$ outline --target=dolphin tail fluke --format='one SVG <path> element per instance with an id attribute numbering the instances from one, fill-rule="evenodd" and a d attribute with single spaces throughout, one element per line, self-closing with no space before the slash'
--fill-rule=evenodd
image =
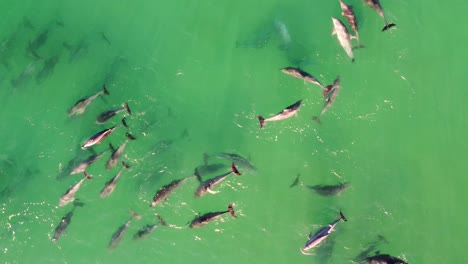
<path id="1" fill-rule="evenodd" d="M 201 184 L 202 180 L 202 179 L 200 174 L 197 167 L 196 169 L 195 167 L 194 175 Z"/>
<path id="2" fill-rule="evenodd" d="M 386 22 L 386 24 L 382 30 L 382 32 L 383 32 L 397 25 L 393 23 L 390 23 Z"/>
<path id="3" fill-rule="evenodd" d="M 234 162 L 231 164 L 231 172 L 238 176 L 241 176 L 242 175 L 238 170 L 235 165 Z"/>
<path id="4" fill-rule="evenodd" d="M 93 179 L 85 170 L 84 172 L 85 178 L 91 180 Z"/>
<path id="5" fill-rule="evenodd" d="M 313 116 L 312 119 L 313 120 L 317 122 L 317 123 L 321 125 L 322 123 L 319 117 L 317 116 Z"/>
<path id="6" fill-rule="evenodd" d="M 264 127 L 265 119 L 260 115 L 258 115 L 258 117 L 260 124 L 260 128 L 263 128 Z"/>
<path id="7" fill-rule="evenodd" d="M 130 169 L 131 168 L 130 165 L 129 166 L 126 162 L 122 161 L 122 164 L 125 169 Z"/>
<path id="8" fill-rule="evenodd" d="M 339 215 L 340 213 L 340 219 L 346 222 L 347 220 L 345 216 L 343 214 L 341 210 L 340 209 Z"/>
<path id="9" fill-rule="evenodd" d="M 127 138 L 129 138 L 130 140 L 134 140 L 137 138 L 135 137 L 131 134 L 128 132 L 126 134 Z"/>
<path id="10" fill-rule="evenodd" d="M 126 122 L 126 119 L 124 118 L 123 117 L 121 121 L 124 127 L 125 126 L 127 129 L 128 127 L 128 126 Z"/>
<path id="11" fill-rule="evenodd" d="M 237 217 L 234 210 L 233 205 L 231 202 L 228 206 L 228 211 L 233 218 L 237 218 Z"/>
<path id="12" fill-rule="evenodd" d="M 113 151 L 114 153 L 115 149 L 114 146 L 110 143 L 109 142 L 109 147 L 112 153 Z"/>
<path id="13" fill-rule="evenodd" d="M 296 178 L 292 184 L 291 183 L 290 188 L 294 187 L 300 184 L 301 184 L 300 179 L 300 174 L 298 174 Z"/>
<path id="14" fill-rule="evenodd" d="M 104 83 L 103 88 L 103 92 L 105 95 L 109 95 L 109 91 L 108 91 L 106 86 Z"/>
<path id="15" fill-rule="evenodd" d="M 125 102 L 125 106 L 124 104 L 126 111 L 129 112 L 127 113 L 131 115 L 131 110 L 128 105 L 128 102 Z"/>
<path id="16" fill-rule="evenodd" d="M 204 165 L 208 165 L 209 155 L 205 152 L 204 154 L 203 152 L 203 157 Z"/>

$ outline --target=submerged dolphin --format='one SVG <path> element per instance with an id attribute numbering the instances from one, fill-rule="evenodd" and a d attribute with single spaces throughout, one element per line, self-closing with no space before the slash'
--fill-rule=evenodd
<path id="1" fill-rule="evenodd" d="M 385 25 L 383 29 L 382 28 L 382 32 L 392 27 L 396 26 L 396 24 L 392 23 L 388 23 L 388 22 L 385 17 L 383 10 L 380 4 L 379 0 L 364 0 L 364 2 L 372 8 L 384 19 L 385 23 Z"/>
<path id="2" fill-rule="evenodd" d="M 300 175 L 299 174 L 293 183 L 290 187 L 293 187 L 299 185 L 303 186 L 309 189 L 314 191 L 318 194 L 322 195 L 323 196 L 335 196 L 340 194 L 346 190 L 350 185 L 350 183 L 348 182 L 341 183 L 336 185 L 312 185 L 314 186 L 305 185 L 301 182 L 299 180 Z"/>
<path id="3" fill-rule="evenodd" d="M 319 117 L 324 114 L 333 103 L 335 100 L 337 96 L 340 89 L 340 78 L 341 77 L 337 76 L 333 84 L 329 85 L 325 87 L 323 95 L 324 95 L 325 101 L 324 105 L 319 116 L 313 116 L 315 117 L 311 118 L 319 123 L 321 123 L 321 122 Z"/>
<path id="4" fill-rule="evenodd" d="M 195 197 L 200 197 L 204 195 L 208 192 L 208 193 L 215 194 L 219 192 L 220 191 L 213 191 L 212 188 L 213 188 L 226 178 L 226 177 L 232 173 L 233 173 L 238 176 L 240 176 L 241 175 L 235 166 L 233 161 L 231 165 L 231 169 L 230 171 L 223 174 L 207 180 L 203 182 L 202 181 L 201 177 L 198 172 L 198 170 L 195 171 L 195 175 L 199 181 L 200 185 L 197 189 L 195 193 Z"/>
<path id="5" fill-rule="evenodd" d="M 315 77 L 299 68 L 289 67 L 285 67 L 287 68 L 283 68 L 280 70 L 284 73 L 303 80 L 315 84 L 319 86 L 323 89 L 324 88 L 323 86 Z"/>
<path id="6" fill-rule="evenodd" d="M 52 74 L 55 68 L 55 66 L 58 62 L 59 58 L 57 55 L 46 60 L 43 67 L 38 73 L 36 76 L 36 81 L 38 84 L 40 83 Z"/>
<path id="7" fill-rule="evenodd" d="M 275 18 L 274 22 L 274 26 L 281 40 L 281 49 L 286 50 L 288 49 L 291 43 L 291 37 L 287 28 L 287 27 L 284 22 L 276 18 Z"/>
<path id="8" fill-rule="evenodd" d="M 336 34 L 340 44 L 343 48 L 347 54 L 352 60 L 353 63 L 355 61 L 351 45 L 351 38 L 354 38 L 354 36 L 351 36 L 348 31 L 344 25 L 339 19 L 332 17 L 332 19 L 334 27 L 332 34 L 332 36 Z"/>
<path id="9" fill-rule="evenodd" d="M 355 32 L 357 41 L 359 42 L 358 26 L 356 17 L 352 7 L 348 5 L 341 0 L 340 0 L 340 4 L 342 11 L 342 16 L 344 16 L 352 29 Z"/>
<path id="10" fill-rule="evenodd" d="M 105 85 L 103 85 L 103 90 L 95 94 L 81 99 L 76 102 L 68 112 L 68 114 L 69 116 L 82 114 L 84 113 L 87 106 L 95 99 L 102 94 L 109 95 L 109 93 Z"/>
<path id="11" fill-rule="evenodd" d="M 329 236 L 334 229 L 338 222 L 342 221 L 340 220 L 346 221 L 348 221 L 347 220 L 340 210 L 340 218 L 329 224 L 328 226 L 324 227 L 318 231 L 313 236 L 309 235 L 309 239 L 305 245 L 300 251 L 304 254 L 308 254 L 304 251 L 307 251 L 317 246 L 318 245 Z"/>
<path id="12" fill-rule="evenodd" d="M 137 214 L 132 211 L 131 212 L 131 217 L 121 226 L 116 230 L 112 236 L 111 240 L 108 245 L 108 249 L 111 250 L 115 249 L 125 234 L 128 228 L 130 223 L 133 219 L 133 218 L 140 219 L 141 219 L 141 215 Z"/>
<path id="13" fill-rule="evenodd" d="M 218 158 L 220 158 L 228 160 L 235 163 L 238 167 L 251 171 L 255 171 L 256 169 L 256 167 L 247 159 L 238 154 L 234 153 L 219 153 L 215 155 Z"/>
<path id="14" fill-rule="evenodd" d="M 100 159 L 105 153 L 105 151 L 104 151 L 99 154 L 94 154 L 85 160 L 79 163 L 70 173 L 70 175 L 71 175 L 84 172 L 88 166 Z"/>
<path id="15" fill-rule="evenodd" d="M 59 206 L 63 206 L 69 203 L 74 201 L 75 199 L 74 197 L 76 193 L 79 189 L 83 182 L 87 179 L 93 179 L 88 173 L 84 172 L 85 177 L 78 182 L 67 190 L 64 195 L 62 195 L 59 201 Z"/>
<path id="16" fill-rule="evenodd" d="M 131 110 L 129 107 L 127 102 L 125 102 L 123 106 L 121 108 L 109 110 L 102 113 L 97 117 L 96 121 L 97 122 L 95 123 L 102 124 L 106 122 L 113 117 L 119 113 L 123 111 L 127 111 L 127 113 L 131 115 Z"/>
<path id="17" fill-rule="evenodd" d="M 227 211 L 215 212 L 211 212 L 195 218 L 191 221 L 189 228 L 198 228 L 203 226 L 222 216 L 224 214 L 229 212 L 233 218 L 238 218 L 235 214 L 234 209 L 232 203 L 228 205 L 228 209 Z"/>
<path id="18" fill-rule="evenodd" d="M 106 138 L 115 130 L 123 125 L 123 126 L 128 127 L 126 124 L 125 119 L 122 119 L 122 125 L 116 126 L 110 127 L 112 128 L 105 129 L 97 133 L 92 136 L 85 142 L 81 148 L 84 149 L 85 149 L 92 146 L 96 144 L 99 144 Z"/>
<path id="19" fill-rule="evenodd" d="M 130 167 L 129 165 L 124 162 L 122 162 L 122 164 L 123 166 L 115 176 L 107 182 L 106 183 L 104 187 L 101 191 L 100 194 L 100 198 L 104 198 L 110 195 L 114 190 L 118 181 L 123 170 L 124 169 L 129 169 Z"/>
<path id="20" fill-rule="evenodd" d="M 149 224 L 144 227 L 143 228 L 138 230 L 133 237 L 135 240 L 139 240 L 144 238 L 154 231 L 159 225 L 165 226 L 167 225 L 162 218 L 158 215 L 157 214 L 159 224 Z"/>
<path id="21" fill-rule="evenodd" d="M 71 219 L 77 206 L 83 207 L 84 204 L 80 202 L 75 201 L 73 209 L 68 212 L 65 216 L 63 216 L 59 224 L 55 229 L 53 238 L 52 239 L 53 242 L 55 242 L 63 235 L 66 230 L 68 226 L 71 222 Z"/>
<path id="22" fill-rule="evenodd" d="M 274 116 L 266 119 L 264 118 L 260 115 L 258 115 L 258 117 L 260 124 L 260 128 L 263 128 L 265 123 L 268 122 L 283 120 L 291 117 L 297 114 L 298 111 L 301 105 L 302 100 L 300 100 L 287 107 L 283 110 Z"/>
<path id="23" fill-rule="evenodd" d="M 375 256 L 369 257 L 366 258 L 366 262 L 370 264 L 406 264 L 408 263 L 396 257 L 386 254 L 376 254 Z"/>
<path id="24" fill-rule="evenodd" d="M 153 198 L 153 200 L 150 205 L 150 207 L 156 206 L 156 205 L 160 203 L 168 197 L 172 192 L 183 184 L 188 178 L 182 178 L 184 179 L 179 179 L 175 180 L 168 184 L 162 187 L 158 190 Z"/>

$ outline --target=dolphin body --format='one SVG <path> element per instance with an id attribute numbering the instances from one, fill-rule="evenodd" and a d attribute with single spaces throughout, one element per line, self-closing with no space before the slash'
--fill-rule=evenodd
<path id="1" fill-rule="evenodd" d="M 95 99 L 102 94 L 109 95 L 109 93 L 105 85 L 103 85 L 103 90 L 93 95 L 86 97 L 83 98 L 77 101 L 68 112 L 68 114 L 69 116 L 82 114 L 85 112 L 87 106 Z"/>
<path id="2" fill-rule="evenodd" d="M 116 149 L 115 150 L 111 143 L 109 143 L 109 145 L 112 151 L 112 154 L 108 161 L 106 163 L 106 169 L 108 170 L 118 164 L 118 159 L 119 159 L 123 153 L 125 149 L 125 148 L 129 141 L 127 139 L 125 142 Z M 134 140 L 137 138 L 133 137 L 130 133 L 127 133 L 126 135 L 130 140 Z"/>
<path id="3" fill-rule="evenodd" d="M 322 89 L 324 88 L 323 86 L 315 77 L 299 68 L 289 67 L 285 67 L 287 68 L 283 68 L 280 70 L 284 73 L 303 80 L 317 85 L 321 87 Z"/>
<path id="4" fill-rule="evenodd" d="M 55 68 L 55 67 L 59 60 L 59 58 L 57 55 L 48 59 L 44 62 L 44 66 L 42 68 L 38 73 L 36 76 L 36 81 L 38 84 L 41 83 L 48 77 L 52 74 Z"/>
<path id="5" fill-rule="evenodd" d="M 150 205 L 150 207 L 156 206 L 156 205 L 160 203 L 168 197 L 173 191 L 181 186 L 188 178 L 182 178 L 184 179 L 179 179 L 175 180 L 159 189 L 153 198 L 153 200 Z"/>
<path id="6" fill-rule="evenodd" d="M 132 218 L 141 219 L 141 215 L 135 213 L 131 211 L 131 217 L 121 226 L 116 230 L 112 236 L 111 240 L 108 245 L 108 249 L 111 250 L 115 249 L 120 242 L 124 236 L 130 224 L 130 222 L 134 219 Z"/>
<path id="7" fill-rule="evenodd" d="M 55 229 L 53 238 L 52 239 L 53 242 L 56 242 L 65 232 L 71 222 L 71 218 L 73 217 L 74 211 L 78 205 L 79 206 L 82 207 L 84 204 L 80 202 L 76 202 L 75 200 L 73 209 L 70 211 L 64 216 L 62 218 L 59 224 Z"/>
<path id="8" fill-rule="evenodd" d="M 85 149 L 92 146 L 96 144 L 99 144 L 106 138 L 116 129 L 122 126 L 128 127 L 126 124 L 125 119 L 122 119 L 122 125 L 116 126 L 110 127 L 112 128 L 105 129 L 97 133 L 92 136 L 85 142 L 81 148 L 84 149 Z"/>
<path id="9" fill-rule="evenodd" d="M 230 171 L 223 174 L 207 180 L 203 182 L 202 181 L 201 176 L 199 175 L 197 170 L 195 171 L 195 175 L 200 182 L 200 186 L 197 189 L 195 193 L 195 197 L 200 197 L 206 194 L 207 193 L 215 194 L 219 192 L 220 191 L 213 191 L 212 188 L 213 188 L 221 182 L 229 175 L 233 173 L 238 176 L 240 176 L 241 175 L 235 166 L 233 162 L 231 165 L 231 169 Z"/>
<path id="10" fill-rule="evenodd" d="M 233 218 L 238 218 L 235 214 L 234 209 L 232 203 L 228 205 L 228 210 L 226 211 L 215 212 L 211 212 L 195 218 L 191 221 L 189 228 L 198 228 L 203 226 L 211 222 L 220 217 L 224 214 L 226 213 L 230 213 Z"/>
<path id="11" fill-rule="evenodd" d="M 133 237 L 136 240 L 140 240 L 144 238 L 150 234 L 157 228 L 159 227 L 159 225 L 165 226 L 167 225 L 162 218 L 158 215 L 157 214 L 159 224 L 149 224 L 142 228 L 137 231 Z"/>
<path id="12" fill-rule="evenodd" d="M 321 185 L 307 186 L 307 188 L 308 188 L 323 196 L 335 196 L 340 194 L 344 191 L 350 186 L 350 182 L 345 182 L 335 185 Z"/>
<path id="13" fill-rule="evenodd" d="M 332 36 L 336 34 L 339 42 L 349 57 L 351 58 L 352 62 L 354 62 L 354 57 L 351 44 L 351 38 L 356 38 L 353 36 L 351 36 L 345 26 L 339 19 L 332 17 L 332 19 L 334 27 L 332 34 Z"/>
<path id="14" fill-rule="evenodd" d="M 352 29 L 355 32 L 357 41 L 359 42 L 358 25 L 356 17 L 352 7 L 348 5 L 341 0 L 340 0 L 340 4 L 342 11 L 342 16 L 344 16 Z"/>
<path id="15" fill-rule="evenodd" d="M 369 257 L 366 258 L 366 262 L 370 264 L 406 264 L 408 263 L 400 259 L 387 254 L 376 254 L 375 256 Z"/>
<path id="16" fill-rule="evenodd" d="M 287 107 L 283 110 L 274 116 L 266 119 L 264 118 L 260 115 L 258 117 L 260 124 L 260 128 L 263 128 L 266 122 L 269 122 L 283 120 L 291 117 L 297 114 L 298 111 L 301 105 L 302 100 L 300 100 Z"/>
<path id="17" fill-rule="evenodd" d="M 379 0 L 364 0 L 365 3 L 372 8 L 383 18 L 385 22 L 385 26 L 383 27 L 382 32 L 392 27 L 396 26 L 396 24 L 392 23 L 388 23 L 388 22 L 385 17 L 385 15 L 381 6 Z"/>
<path id="18" fill-rule="evenodd" d="M 129 169 L 130 167 L 129 165 L 124 162 L 122 162 L 122 164 L 123 166 L 115 176 L 107 182 L 106 183 L 104 187 L 101 191 L 100 194 L 100 198 L 104 198 L 110 195 L 114 190 L 118 181 L 123 170 L 124 169 Z"/>
<path id="19" fill-rule="evenodd" d="M 334 229 L 338 222 L 342 221 L 340 220 L 346 221 L 348 221 L 347 220 L 340 210 L 340 218 L 331 223 L 327 226 L 324 227 L 318 231 L 313 236 L 309 235 L 309 239 L 305 245 L 300 251 L 304 254 L 308 254 L 304 251 L 307 251 L 317 246 L 318 245 L 328 237 Z"/>
<path id="20" fill-rule="evenodd" d="M 101 124 L 105 123 L 106 122 L 113 117 L 119 113 L 123 111 L 127 111 L 127 113 L 131 115 L 131 110 L 129 107 L 127 102 L 125 102 L 125 103 L 121 108 L 109 110 L 102 113 L 97 117 L 96 122 L 96 123 Z"/>
<path id="21" fill-rule="evenodd" d="M 341 77 L 337 76 L 333 84 L 327 86 L 324 90 L 323 95 L 325 99 L 325 102 L 323 107 L 319 116 L 314 116 L 312 119 L 316 121 L 320 124 L 321 123 L 320 118 L 320 116 L 324 114 L 333 103 L 335 100 L 337 96 L 340 89 L 340 78 Z"/>
<path id="22" fill-rule="evenodd" d="M 70 175 L 71 175 L 84 172 L 88 166 L 100 159 L 104 154 L 106 152 L 104 151 L 99 154 L 94 154 L 85 160 L 79 163 L 70 173 Z"/>
<path id="23" fill-rule="evenodd" d="M 336 185 L 312 185 L 314 186 L 304 185 L 299 179 L 300 175 L 298 175 L 295 180 L 289 187 L 293 187 L 299 185 L 303 186 L 309 189 L 314 191 L 319 194 L 323 196 L 335 196 L 340 194 L 347 189 L 350 185 L 350 183 L 348 182 L 341 183 Z"/>
<path id="24" fill-rule="evenodd" d="M 77 192 L 84 181 L 84 180 L 88 179 L 92 179 L 92 178 L 88 173 L 84 172 L 85 177 L 78 182 L 67 190 L 64 195 L 62 195 L 59 201 L 59 206 L 64 206 L 69 203 L 74 201 L 76 192 Z"/>
<path id="25" fill-rule="evenodd" d="M 235 163 L 238 167 L 251 171 L 256 171 L 256 167 L 248 160 L 240 155 L 235 153 L 219 153 L 215 155 L 218 158 L 220 158 L 228 160 Z"/>

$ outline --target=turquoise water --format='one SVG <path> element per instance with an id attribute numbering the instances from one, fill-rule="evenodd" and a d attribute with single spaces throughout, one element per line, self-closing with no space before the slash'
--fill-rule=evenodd
<path id="1" fill-rule="evenodd" d="M 397 24 L 396 28 L 382 33 L 383 21 L 375 11 L 356 0 L 352 1 L 359 23 L 360 41 L 366 48 L 354 50 L 356 60 L 353 64 L 332 34 L 332 16 L 342 19 L 339 1 L 207 1 L 163 2 L 100 1 L 61 2 L 57 1 L 2 1 L 0 84 L 1 119 L 0 180 L 0 263 L 118 263 L 135 262 L 186 263 L 349 263 L 380 235 L 389 242 L 379 244 L 378 250 L 405 259 L 410 263 L 459 263 L 463 262 L 464 196 L 467 145 L 462 134 L 467 128 L 463 107 L 467 95 L 463 45 L 468 37 L 463 31 L 463 11 L 466 4 L 460 1 L 445 5 L 437 2 L 381 1 L 388 20 Z M 76 196 L 85 206 L 76 209 L 65 235 L 53 244 L 54 229 L 73 206 L 58 207 L 59 198 L 71 186 L 82 178 L 82 174 L 64 176 L 63 172 L 72 159 L 86 159 L 92 153 L 79 148 L 87 138 L 100 130 L 119 124 L 121 114 L 103 126 L 94 122 L 100 112 L 120 106 L 126 100 L 133 113 L 126 118 L 129 129 L 120 128 L 94 149 L 97 153 L 108 149 L 108 143 L 118 146 L 126 140 L 125 133 L 129 130 L 138 140 L 129 142 L 122 158 L 133 167 L 125 171 L 111 196 L 101 200 L 99 193 L 105 183 L 119 171 L 119 166 L 107 171 L 104 166 L 109 153 L 86 170 L 95 179 L 83 183 Z M 256 172 L 239 165 L 242 177 L 229 176 L 216 190 L 221 192 L 194 199 L 198 181 L 192 176 L 164 202 L 156 207 L 148 207 L 156 191 L 173 180 L 191 176 L 195 167 L 203 165 L 203 152 L 210 155 L 209 163 L 230 163 L 215 156 L 223 152 L 240 154 L 255 164 Z M 323 98 L 317 86 L 283 74 L 278 70 L 287 66 L 301 67 L 325 84 L 331 84 L 338 74 L 341 78 L 341 89 L 335 102 L 321 118 L 321 126 L 310 119 L 322 110 Z M 299 253 L 309 235 L 337 218 L 340 208 L 349 222 L 340 223 L 322 246 L 309 251 L 310 256 Z M 299 186 L 289 187 L 299 173 L 304 185 L 351 183 L 351 187 L 338 196 L 324 197 Z M 226 215 L 201 229 L 187 229 L 195 214 L 226 210 L 228 203 L 233 203 L 238 219 Z M 264 129 L 259 129 L 257 115 L 271 116 L 299 99 L 304 100 L 297 116 L 283 121 L 267 123 Z M 82 115 L 69 118 L 66 111 L 79 99 L 98 92 L 105 82 L 111 95 L 97 98 Z M 126 234 L 115 250 L 109 251 L 107 246 L 114 232 L 130 218 L 130 210 L 143 215 L 140 220 L 132 220 Z M 157 223 L 156 212 L 168 222 L 141 241 L 134 241 L 132 237 L 144 225 Z M 35 55 L 27 52 L 29 45 L 44 31 L 48 36 Z M 287 28 L 291 41 L 287 47 L 275 28 L 275 21 L 281 21 Z M 47 59 L 59 58 L 49 74 L 41 73 Z M 203 178 L 219 175 L 228 169 L 222 169 Z"/>

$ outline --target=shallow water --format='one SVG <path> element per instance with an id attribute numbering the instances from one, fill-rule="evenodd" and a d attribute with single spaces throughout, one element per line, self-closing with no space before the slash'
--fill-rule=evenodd
<path id="1" fill-rule="evenodd" d="M 462 133 L 467 128 L 463 101 L 466 97 L 463 46 L 468 37 L 460 31 L 465 4 L 460 1 L 449 6 L 436 2 L 382 1 L 387 20 L 398 25 L 382 34 L 383 21 L 376 12 L 357 0 L 351 1 L 358 19 L 360 41 L 366 48 L 354 50 L 356 60 L 353 64 L 332 34 L 332 16 L 342 19 L 339 1 L 248 1 L 224 2 L 208 0 L 195 2 L 174 1 L 165 3 L 117 1 L 110 6 L 108 2 L 0 1 L 2 16 L 0 36 L 0 95 L 3 145 L 0 151 L 0 260 L 4 263 L 117 263 L 121 262 L 202 263 L 349 263 L 381 234 L 389 243 L 380 243 L 377 249 L 414 263 L 461 263 L 465 258 L 462 249 L 464 171 L 468 170 L 463 159 L 467 149 Z M 128 143 L 122 158 L 133 168 L 124 171 L 113 193 L 105 199 L 98 198 L 103 185 L 120 170 L 120 165 L 108 171 L 104 168 L 111 151 L 86 169 L 95 179 L 83 183 L 76 196 L 85 206 L 76 209 L 65 235 L 53 244 L 54 229 L 74 206 L 57 207 L 60 196 L 83 176 L 63 174 L 70 161 L 86 159 L 92 152 L 79 148 L 88 137 L 101 130 L 119 124 L 122 114 L 103 125 L 97 125 L 94 120 L 103 111 L 120 107 L 127 100 L 133 113 L 125 118 L 130 128 L 118 128 L 101 144 L 93 148 L 96 152 L 107 151 L 110 141 L 116 147 L 123 143 L 127 130 L 138 139 Z M 208 153 L 210 164 L 222 163 L 225 167 L 202 178 L 214 177 L 227 171 L 230 161 L 217 157 L 217 153 L 236 153 L 251 161 L 257 170 L 238 165 L 242 176 L 230 176 L 214 189 L 221 192 L 194 199 L 194 193 L 199 184 L 193 174 L 195 168 L 203 164 L 203 153 Z M 302 68 L 327 85 L 340 75 L 341 88 L 337 99 L 321 118 L 321 126 L 311 119 L 321 111 L 323 104 L 320 87 L 281 73 L 280 69 L 289 66 Z M 323 245 L 304 255 L 300 253 L 309 235 L 338 218 L 341 209 L 349 221 L 339 224 Z M 352 183 L 340 196 L 324 197 L 299 186 L 289 188 L 298 174 L 305 185 Z M 188 224 L 196 214 L 226 210 L 229 203 L 233 203 L 238 219 L 226 215 L 201 229 L 188 229 Z M 256 115 L 271 116 L 300 99 L 304 100 L 297 116 L 283 121 L 267 123 L 261 131 Z M 79 99 L 99 92 L 105 83 L 111 95 L 97 97 L 81 116 L 67 117 L 67 111 Z M 164 203 L 152 208 L 148 206 L 156 191 L 173 180 L 189 177 Z M 114 251 L 106 249 L 112 234 L 130 218 L 130 210 L 143 215 L 141 220 L 133 219 L 124 237 Z M 142 241 L 133 241 L 133 235 L 145 225 L 158 223 L 156 214 L 161 215 L 169 225 L 159 227 Z M 39 43 L 34 41 L 44 32 L 48 36 Z M 278 32 L 281 22 L 288 31 Z"/>

